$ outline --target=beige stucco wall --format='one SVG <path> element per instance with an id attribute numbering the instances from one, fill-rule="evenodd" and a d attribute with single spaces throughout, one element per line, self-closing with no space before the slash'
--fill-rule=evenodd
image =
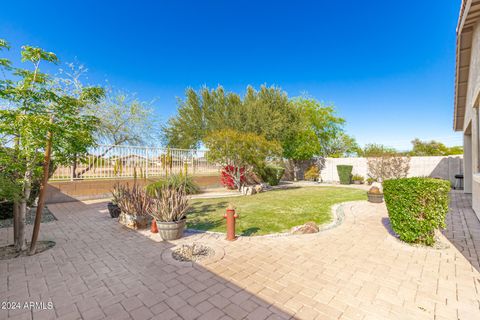
<path id="1" fill-rule="evenodd" d="M 474 176 L 473 174 L 472 193 L 472 207 L 475 212 L 479 218 L 480 220 L 480 174 L 475 174 Z"/>
<path id="2" fill-rule="evenodd" d="M 472 193 L 472 206 L 478 217 L 480 217 L 480 179 L 479 156 L 480 152 L 479 147 L 479 128 L 480 122 L 478 110 L 478 99 L 480 91 L 480 22 L 474 28 L 472 38 L 472 43 L 468 83 L 465 115 L 464 126 L 464 130 L 468 130 L 465 134 L 464 142 L 465 158 L 465 193 Z"/>
<path id="3" fill-rule="evenodd" d="M 439 177 L 451 181 L 452 185 L 455 183 L 455 174 L 463 173 L 463 156 L 440 156 L 436 157 L 410 157 L 410 169 L 408 175 L 409 177 L 420 176 Z M 358 174 L 368 178 L 368 171 L 367 158 L 326 158 L 324 167 L 321 172 L 322 181 L 329 182 L 338 182 L 339 180 L 336 165 L 353 165 L 353 174 Z"/>
<path id="4" fill-rule="evenodd" d="M 468 83 L 467 95 L 465 115 L 464 124 L 464 128 L 467 128 L 469 124 L 472 119 L 473 111 L 473 107 L 476 100 L 479 94 L 480 90 L 480 24 L 477 24 L 473 31 L 472 40 L 472 44 L 470 65 Z"/>

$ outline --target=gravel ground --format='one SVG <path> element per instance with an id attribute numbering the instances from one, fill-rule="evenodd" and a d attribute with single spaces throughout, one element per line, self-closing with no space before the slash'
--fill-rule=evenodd
<path id="1" fill-rule="evenodd" d="M 179 261 L 198 261 L 213 255 L 215 253 L 213 249 L 209 247 L 203 245 L 195 244 L 190 245 L 183 245 L 179 248 L 173 251 L 172 254 L 173 258 Z"/>
<path id="2" fill-rule="evenodd" d="M 41 221 L 42 223 L 46 223 L 57 220 L 55 216 L 51 213 L 47 206 L 46 208 L 45 206 L 42 216 L 42 220 Z M 35 217 L 36 207 L 32 207 L 28 213 L 27 211 L 26 222 L 28 224 L 33 224 L 35 219 Z M 13 227 L 13 219 L 12 218 L 8 219 L 0 220 L 0 228 L 4 228 Z"/>

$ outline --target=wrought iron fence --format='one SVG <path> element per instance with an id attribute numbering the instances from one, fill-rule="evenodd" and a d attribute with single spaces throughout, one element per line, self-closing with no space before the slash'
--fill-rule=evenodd
<path id="1" fill-rule="evenodd" d="M 208 160 L 208 150 L 164 148 L 137 146 L 127 146 L 101 145 L 90 150 L 87 155 L 80 156 L 69 166 L 62 166 L 57 168 L 50 180 L 74 180 L 97 179 L 136 178 L 161 177 L 173 173 L 186 172 L 193 175 L 202 175 L 215 173 L 219 173 L 219 166 L 209 161 Z"/>

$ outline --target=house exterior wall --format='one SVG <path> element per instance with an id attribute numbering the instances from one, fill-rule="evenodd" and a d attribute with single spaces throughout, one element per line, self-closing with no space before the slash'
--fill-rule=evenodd
<path id="1" fill-rule="evenodd" d="M 465 178 L 465 193 L 472 193 L 472 206 L 478 217 L 480 217 L 480 179 L 479 156 L 480 151 L 479 146 L 480 141 L 479 132 L 479 119 L 478 104 L 480 89 L 480 23 L 477 23 L 473 29 L 471 55 L 470 59 L 468 83 L 466 104 L 464 124 L 464 156 Z"/>

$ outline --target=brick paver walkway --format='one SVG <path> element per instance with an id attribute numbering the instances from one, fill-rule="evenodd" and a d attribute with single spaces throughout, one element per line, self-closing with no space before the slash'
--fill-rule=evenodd
<path id="1" fill-rule="evenodd" d="M 197 234 L 188 236 L 176 243 L 158 243 L 134 231 L 125 229 L 108 217 L 104 203 L 74 203 L 51 205 L 51 209 L 60 220 L 42 225 L 42 237 L 58 242 L 54 248 L 36 256 L 0 262 L 0 301 L 53 301 L 54 310 L 30 310 L 0 311 L 0 319 L 105 319 L 307 319 L 480 319 L 479 300 L 480 276 L 478 266 L 480 227 L 468 205 L 468 197 L 455 193 L 452 212 L 448 219 L 449 229 L 445 233 L 454 244 L 447 249 L 439 250 L 411 247 L 397 241 L 389 231 L 385 206 L 360 202 L 350 203 L 344 206 L 345 220 L 339 227 L 314 235 L 279 237 L 243 238 L 231 244 L 214 235 Z M 197 241 L 225 250 L 225 257 L 208 265 L 180 266 L 162 258 L 175 244 Z M 4 245 L 11 236 L 11 229 L 0 229 L 0 245 Z"/>

